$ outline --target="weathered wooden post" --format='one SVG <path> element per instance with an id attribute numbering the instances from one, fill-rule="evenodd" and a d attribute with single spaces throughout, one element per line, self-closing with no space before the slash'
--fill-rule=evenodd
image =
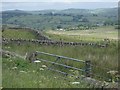
<path id="1" fill-rule="evenodd" d="M 37 56 L 37 52 L 32 52 L 28 53 L 28 55 L 26 57 L 26 59 L 30 61 L 30 63 L 35 61 Z"/>
<path id="2" fill-rule="evenodd" d="M 86 77 L 90 77 L 91 75 L 91 64 L 90 60 L 86 60 L 85 63 L 85 75 Z"/>
<path id="3" fill-rule="evenodd" d="M 37 55 L 38 55 L 36 51 L 35 53 L 34 51 L 33 56 L 34 61 L 37 60 Z"/>

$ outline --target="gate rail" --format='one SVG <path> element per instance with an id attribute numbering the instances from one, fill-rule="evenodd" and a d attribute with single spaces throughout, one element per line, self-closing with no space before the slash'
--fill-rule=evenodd
<path id="1" fill-rule="evenodd" d="M 63 56 L 52 54 L 44 52 L 35 51 L 35 52 L 31 54 L 32 59 L 31 57 L 30 60 L 30 61 L 39 60 L 43 62 L 49 63 L 51 66 L 48 67 L 48 70 L 52 70 L 53 71 L 58 72 L 65 75 L 69 75 L 73 76 L 73 74 L 70 74 L 68 71 L 68 73 L 61 70 L 56 69 L 52 68 L 50 68 L 54 65 L 55 65 L 63 67 L 70 69 L 79 71 L 80 72 L 82 72 L 81 75 L 85 77 L 87 77 L 99 79 L 103 81 L 112 82 L 107 80 L 111 80 L 114 79 L 110 76 L 111 75 L 106 73 L 109 71 L 113 71 L 110 69 L 106 68 L 93 65 L 90 60 L 81 60 L 73 58 L 71 58 Z M 80 63 L 81 63 L 81 67 L 75 67 L 75 65 L 67 65 L 67 64 L 62 62 L 62 63 L 57 62 L 61 60 L 61 59 L 65 60 L 74 61 Z M 109 76 L 111 77 L 102 76 L 104 75 L 98 74 L 100 73 L 93 70 L 98 69 L 101 68 L 101 70 L 105 70 L 104 73 Z M 40 57 L 36 57 L 39 55 L 41 56 L 43 55 L 47 56 L 55 57 L 55 58 L 54 62 L 53 59 L 51 60 L 47 58 L 47 59 L 44 59 Z M 79 77 L 80 75 L 80 73 L 79 74 L 79 76 L 76 77 Z"/>
<path id="2" fill-rule="evenodd" d="M 87 77 L 90 77 L 91 73 L 91 64 L 90 60 L 85 60 L 87 61 L 72 58 L 67 57 L 53 54 L 51 54 L 43 52 L 35 51 L 37 52 L 32 53 L 32 56 L 33 58 L 32 57 L 30 61 L 33 61 L 33 59 L 35 60 L 39 60 L 45 62 L 51 63 L 53 65 L 61 66 L 67 68 L 80 71 L 85 73 L 86 78 Z M 73 66 L 63 64 L 56 62 L 60 60 L 60 59 L 71 60 L 72 61 L 79 62 L 84 64 L 84 68 L 83 66 L 84 69 L 75 67 Z M 56 58 L 56 60 L 54 61 L 46 60 L 41 58 L 37 58 L 38 55 L 46 55 L 51 56 Z M 61 72 L 63 71 L 56 70 L 50 67 L 47 69 L 54 71 L 62 73 L 67 75 L 67 73 L 65 72 Z"/>

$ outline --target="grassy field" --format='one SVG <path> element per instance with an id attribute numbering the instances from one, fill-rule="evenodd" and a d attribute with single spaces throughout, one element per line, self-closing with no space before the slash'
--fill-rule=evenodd
<path id="1" fill-rule="evenodd" d="M 40 45 L 33 43 L 25 43 L 18 46 L 16 43 L 11 43 L 7 45 L 3 45 L 2 49 L 12 51 L 23 56 L 27 53 L 25 52 L 31 52 L 35 51 L 46 52 L 55 54 L 65 56 L 82 60 L 90 60 L 95 67 L 92 70 L 92 72 L 104 77 L 108 76 L 107 73 L 110 70 L 105 70 L 101 68 L 108 68 L 111 70 L 117 70 L 118 68 L 118 47 L 117 42 L 113 41 L 112 40 L 109 46 L 110 47 L 104 48 L 100 48 L 89 46 L 50 46 Z M 97 38 L 94 39 L 96 40 L 91 39 L 91 37 L 83 36 L 85 37 L 84 39 L 80 39 L 75 35 L 75 39 L 73 36 L 66 35 L 69 34 L 76 34 L 85 33 L 85 31 L 79 31 L 75 32 L 71 31 L 65 31 L 64 30 L 65 34 L 63 34 L 63 31 L 47 31 L 46 34 L 47 35 L 51 38 L 59 40 L 61 38 L 65 40 L 66 41 L 81 41 L 79 40 L 88 41 L 100 41 L 104 38 L 101 38 L 97 37 L 98 33 L 99 32 L 103 33 L 105 35 L 103 31 L 99 29 L 98 32 L 96 29 L 97 35 L 92 35 Z M 12 73 L 12 76 L 16 75 L 16 71 L 11 71 L 7 69 L 7 67 L 5 68 L 4 64 L 3 67 L 3 75 L 4 73 L 3 82 L 4 82 L 3 85 L 5 87 L 11 87 L 11 86 L 8 85 L 8 81 L 10 81 L 9 74 L 7 73 Z M 49 87 L 53 87 L 52 85 L 53 85 L 58 82 L 52 82 L 49 86 L 50 81 L 48 84 L 44 84 L 41 86 L 37 85 L 39 86 L 32 84 L 35 86 L 32 86 L 31 82 L 30 82 L 27 80 L 25 81 L 28 81 L 28 87 L 44 87 L 48 86 Z M 25 76 L 26 75 L 21 76 L 22 83 L 24 81 L 23 79 L 29 79 L 31 80 L 30 76 L 32 77 L 35 75 L 31 73 L 30 74 Z M 115 31 L 112 29 L 106 29 L 105 27 L 106 32 L 112 32 L 111 36 L 112 35 L 114 36 L 112 37 L 117 37 L 117 31 Z M 51 76 L 46 76 L 50 72 L 46 71 L 45 71 L 43 75 L 46 78 L 45 81 L 51 80 L 53 81 L 53 79 L 48 77 L 52 76 L 53 75 L 49 74 Z M 77 67 L 81 67 L 81 64 L 70 62 L 68 63 L 70 64 Z M 59 84 L 54 87 L 62 87 L 61 85 L 64 84 L 62 82 L 64 82 L 67 84 L 67 82 L 61 79 L 60 80 L 62 81 L 60 81 L 62 84 Z M 37 68 L 33 65 L 32 67 L 28 62 L 27 66 L 31 68 L 29 70 L 33 70 L 32 68 Z M 3 59 L 5 62 L 2 63 L 8 65 L 8 69 L 10 67 L 8 63 L 6 62 L 7 60 L 8 59 L 4 58 Z M 20 81 L 18 84 L 16 81 L 17 85 L 15 86 L 20 87 L 27 87 L 23 85 L 21 85 Z M 24 34 L 20 37 L 27 37 L 30 35 L 26 34 Z M 49 57 L 45 57 L 46 59 L 51 60 L 53 59 Z M 65 85 L 65 86 L 63 85 L 63 87 L 71 87 L 73 86 Z M 9 37 L 8 37 L 9 39 L 11 34 L 8 30 L 7 34 L 10 34 Z M 17 77 L 13 80 L 18 81 L 17 76 L 14 77 Z M 110 37 L 107 33 L 106 36 L 107 38 Z M 87 86 L 83 84 L 83 86 L 84 87 L 90 87 L 88 86 Z M 58 36 L 57 32 L 61 32 L 60 33 Z M 5 37 L 6 34 L 4 34 L 2 35 Z M 17 34 L 16 36 L 13 38 L 17 38 Z M 12 61 L 14 62 L 16 59 Z M 39 76 L 40 80 L 43 80 L 40 78 Z M 12 87 L 16 87 L 13 85 Z M 78 86 L 78 87 L 82 87 L 82 86 Z M 21 64 L 23 63 L 21 62 L 20 62 Z M 10 66 L 15 66 L 13 65 L 12 65 Z M 40 72 L 39 74 L 41 74 Z M 78 32 L 80 33 L 77 33 Z M 19 62 L 19 59 L 18 60 Z M 98 67 L 100 68 L 97 68 Z M 9 76 L 6 76 L 7 75 Z M 30 78 L 27 78 L 28 77 Z"/>
<path id="2" fill-rule="evenodd" d="M 102 27 L 92 30 L 81 30 L 67 31 L 55 31 L 49 30 L 45 32 L 44 33 L 51 38 L 57 40 L 61 40 L 59 39 L 66 41 L 82 41 L 80 40 L 85 41 L 100 41 L 106 38 L 114 40 L 117 40 L 118 38 L 118 33 L 117 29 L 113 29 L 115 28 L 110 26 L 108 27 Z"/>
<path id="3" fill-rule="evenodd" d="M 1 34 L 6 38 L 11 38 L 15 39 L 16 38 L 29 39 L 35 39 L 36 38 L 35 35 L 34 35 L 30 32 L 27 31 L 23 29 L 16 29 L 18 30 L 14 29 L 5 29 L 3 33 Z"/>
<path id="4" fill-rule="evenodd" d="M 90 47 L 78 46 L 66 46 L 62 47 L 58 46 L 50 46 L 38 45 L 31 43 L 31 44 L 29 43 L 27 44 L 23 44 L 19 46 L 16 44 L 10 44 L 6 46 L 3 46 L 3 49 L 13 51 L 21 55 L 25 55 L 26 53 L 27 52 L 38 51 L 51 53 L 65 56 L 73 58 L 77 58 L 80 59 L 85 60 L 89 59 L 93 61 L 93 63 L 97 63 L 99 61 L 98 65 L 102 65 L 105 66 L 106 64 L 107 63 L 108 63 L 108 67 L 112 68 L 111 64 L 112 65 L 114 66 L 112 67 L 118 67 L 116 66 L 117 64 L 117 46 L 114 48 L 109 47 L 107 48 L 102 48 L 92 47 L 88 46 Z M 112 63 L 108 61 L 113 61 L 113 63 Z"/>
<path id="5" fill-rule="evenodd" d="M 3 63 L 2 67 L 3 71 L 2 73 L 3 73 L 2 77 L 3 81 L 2 79 L 3 88 L 60 88 L 58 87 L 63 88 L 84 88 L 84 87 L 88 88 L 93 87 L 79 80 L 74 79 L 74 80 L 68 77 L 64 77 L 63 79 L 63 76 L 61 74 L 53 72 L 50 71 L 45 68 L 44 68 L 41 66 L 46 64 L 42 63 L 29 63 L 29 62 L 17 57 L 7 58 L 4 57 L 3 59 Z M 80 82 L 80 84 L 72 84 L 72 82 L 76 82 L 74 81 Z"/>

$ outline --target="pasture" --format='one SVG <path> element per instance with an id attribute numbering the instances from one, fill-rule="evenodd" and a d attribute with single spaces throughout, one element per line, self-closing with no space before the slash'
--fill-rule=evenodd
<path id="1" fill-rule="evenodd" d="M 118 38 L 118 30 L 111 26 L 107 27 L 102 27 L 92 30 L 94 29 L 88 30 L 77 30 L 69 31 L 65 31 L 55 30 L 57 31 L 53 30 L 55 31 L 51 30 L 45 31 L 44 33 L 51 38 L 57 40 L 61 40 L 59 39 L 66 41 L 71 41 L 75 42 L 76 40 L 76 42 L 83 41 L 88 41 L 88 42 L 92 41 L 96 42 L 97 41 L 102 41 L 102 40 L 107 38 L 108 39 L 113 40 L 117 40 Z"/>
<path id="2" fill-rule="evenodd" d="M 44 67 L 41 67 L 46 64 L 40 63 L 30 63 L 27 61 L 25 61 L 25 60 L 18 57 L 11 57 L 13 58 L 6 57 L 8 58 L 3 57 L 3 63 L 2 67 L 3 71 L 2 70 L 3 75 L 2 80 L 3 78 L 2 84 L 4 88 L 59 88 L 57 87 L 64 88 L 84 88 L 84 87 L 88 88 L 93 87 L 81 81 L 79 82 L 81 83 L 76 85 L 71 83 L 75 81 L 77 82 L 79 80 L 74 80 L 74 81 L 69 78 L 67 80 L 64 78 L 62 78 L 61 74 L 60 74 L 53 72 L 52 72 L 48 70 Z"/>
<path id="3" fill-rule="evenodd" d="M 6 28 L 2 34 L 2 36 L 4 36 L 6 38 L 11 38 L 16 39 L 17 38 L 30 39 L 35 39 L 36 38 L 35 35 L 28 31 L 23 29 L 11 29 L 7 28 L 7 30 Z"/>
<path id="4" fill-rule="evenodd" d="M 118 44 L 116 40 L 117 40 L 117 30 L 113 30 L 112 28 L 114 27 L 107 27 L 109 28 L 104 27 L 97 30 L 92 30 L 86 31 L 88 30 L 82 31 L 84 30 L 78 31 L 47 31 L 43 33 L 48 36 L 50 38 L 56 40 L 60 40 L 60 39 L 64 41 L 79 42 L 82 40 L 84 42 L 102 42 L 104 38 L 107 38 L 111 40 L 108 47 L 104 48 L 99 48 L 91 46 L 63 46 L 47 45 L 43 45 L 32 43 L 21 43 L 21 45 L 19 45 L 16 43 L 8 43 L 7 45 L 3 45 L 2 49 L 14 52 L 24 57 L 27 52 L 32 52 L 37 51 L 50 53 L 60 55 L 78 59 L 83 60 L 90 60 L 95 67 L 93 67 L 92 73 L 95 73 L 101 76 L 105 77 L 110 76 L 106 73 L 110 70 L 116 70 L 118 69 Z M 3 82 L 3 86 L 6 87 L 15 87 L 15 84 L 11 85 L 8 84 L 8 81 L 10 81 L 9 74 L 7 73 L 11 73 L 11 77 L 16 77 L 10 82 L 15 82 L 17 87 L 27 87 L 27 83 L 28 85 L 28 87 L 61 87 L 63 83 L 64 84 L 63 87 L 80 87 L 78 88 L 85 87 L 90 87 L 89 85 L 83 84 L 85 83 L 75 86 L 68 85 L 68 82 L 61 79 L 53 80 L 54 79 L 50 77 L 53 75 L 55 77 L 60 77 L 58 75 L 54 74 L 47 70 L 48 71 L 39 71 L 39 74 L 36 76 L 40 76 L 36 79 L 30 77 L 34 77 L 35 74 L 31 73 L 33 69 L 37 71 L 36 67 L 37 68 L 35 64 L 32 64 L 26 61 L 18 59 L 19 58 L 12 58 L 12 62 L 14 63 L 9 63 L 9 59 L 3 58 L 3 75 L 4 73 Z M 21 35 L 18 37 L 16 33 L 13 37 L 12 36 L 12 34 L 8 32 L 12 32 L 15 33 L 17 32 L 15 30 L 4 30 L 7 32 L 3 32 L 3 36 L 8 38 L 18 38 L 32 39 L 36 37 L 31 33 L 29 32 L 31 34 L 22 34 L 27 32 L 22 32 Z M 21 68 L 23 69 L 28 68 L 30 69 L 26 69 L 30 74 L 21 75 L 19 72 L 20 70 L 15 71 L 7 68 L 12 68 L 15 64 L 17 62 L 18 62 L 22 65 L 23 63 L 27 63 Z M 38 83 L 36 85 L 31 83 L 33 83 L 34 82 L 30 82 L 34 79 L 35 80 L 43 80 L 44 82 L 39 85 L 38 81 L 34 81 Z M 74 66 L 80 67 L 80 64 L 69 62 L 69 64 L 71 64 Z M 23 84 L 22 84 L 15 81 L 19 81 L 21 79 L 22 81 L 20 81 L 25 83 Z M 106 79 L 101 79 L 97 77 L 96 79 L 104 81 Z M 109 70 L 105 70 L 102 68 L 108 68 Z M 50 60 L 53 58 L 45 57 Z M 44 77 L 45 78 L 44 80 L 40 77 Z M 16 78 L 18 77 L 22 77 L 20 79 Z M 25 78 L 26 79 L 27 82 L 24 82 Z M 46 81 L 48 81 L 48 83 L 44 84 Z M 45 72 L 41 74 L 41 72 Z M 37 67 L 40 68 L 40 66 Z M 59 80 L 60 84 L 58 82 Z"/>

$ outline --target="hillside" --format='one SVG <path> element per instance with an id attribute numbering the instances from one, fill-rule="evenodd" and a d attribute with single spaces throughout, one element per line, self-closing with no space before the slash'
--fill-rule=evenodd
<path id="1" fill-rule="evenodd" d="M 18 25 L 24 27 L 28 27 L 36 29 L 43 30 L 51 29 L 53 30 L 62 28 L 66 29 L 77 28 L 85 27 L 83 28 L 93 28 L 99 26 L 113 25 L 117 24 L 117 19 L 118 15 L 117 12 L 117 8 L 108 8 L 104 9 L 96 9 L 92 10 L 86 9 L 74 9 L 56 10 L 50 10 L 32 11 L 28 11 L 14 10 L 4 11 L 0 14 L 2 14 L 2 18 L 3 24 L 7 24 Z"/>
<path id="2" fill-rule="evenodd" d="M 50 70 L 46 70 L 48 69 L 42 66 L 46 64 L 42 63 L 37 64 L 35 63 L 30 63 L 27 61 L 19 57 L 13 56 L 15 57 L 9 57 L 3 56 L 3 63 L 2 67 L 3 71 L 3 87 L 6 88 L 59 88 L 57 87 L 66 88 L 82 88 L 87 87 L 85 88 L 90 88 L 91 86 L 86 84 L 85 82 L 81 81 L 79 82 L 82 84 L 76 84 L 78 85 L 73 84 L 73 81 L 67 77 L 65 77 L 69 79 L 62 78 L 61 74 L 49 71 Z M 74 80 L 77 81 L 79 80 Z M 10 82 L 12 83 L 9 83 Z"/>
<path id="3" fill-rule="evenodd" d="M 112 83 L 112 81 L 118 82 L 119 80 L 119 76 L 114 78 L 113 76 L 111 79 L 111 75 L 107 72 L 113 71 L 117 71 L 118 65 L 117 60 L 118 62 L 118 51 L 117 53 L 118 47 L 116 41 L 112 40 L 111 39 L 107 47 L 100 47 L 92 45 L 85 45 L 83 42 L 82 45 L 68 45 L 50 44 L 50 42 L 46 43 L 41 43 L 36 36 L 36 34 L 32 32 L 30 32 L 30 29 L 20 28 L 4 28 L 2 36 L 3 37 L 8 38 L 6 39 L 3 38 L 2 46 L 2 50 L 7 52 L 8 50 L 8 53 L 2 53 L 2 57 L 3 63 L 2 67 L 3 71 L 2 73 L 3 75 L 2 79 L 3 87 L 10 88 L 62 88 L 91 88 L 100 87 L 104 88 L 109 87 L 116 87 L 116 83 Z M 73 37 L 75 36 L 70 37 L 66 34 L 70 34 L 72 35 L 78 33 L 84 34 L 84 32 L 76 31 L 78 32 L 69 31 L 63 32 L 65 33 L 59 32 L 60 35 L 55 34 L 54 30 L 53 33 L 47 32 L 47 36 L 51 36 L 51 39 L 57 38 L 56 39 L 60 40 L 60 38 L 64 39 L 66 41 L 79 41 L 80 43 L 79 37 Z M 70 60 L 68 60 L 65 58 L 62 59 L 62 57 L 66 57 L 73 58 L 84 61 L 85 62 L 86 60 L 90 60 L 91 64 L 91 79 L 88 78 L 90 82 L 86 81 L 86 71 L 79 71 L 79 69 L 85 70 L 86 66 L 85 63 L 81 63 Z M 42 54 L 36 56 L 38 57 L 34 60 L 39 60 L 39 64 L 34 61 L 30 62 L 30 60 L 26 58 L 31 57 L 32 52 L 36 51 L 49 53 L 52 55 L 57 55 L 62 56 L 60 60 L 56 62 L 56 57 L 53 57 Z M 101 32 L 103 34 L 105 32 L 102 32 L 104 29 L 108 32 L 113 32 L 110 34 L 114 35 L 116 32 L 113 31 L 116 31 L 111 29 L 101 28 L 103 29 L 95 30 L 99 32 L 87 32 L 90 33 L 97 33 Z M 47 60 L 49 62 L 54 62 L 58 63 L 56 65 L 49 63 L 43 61 L 43 60 Z M 49 70 L 49 68 L 60 71 L 59 72 L 59 73 L 55 71 Z M 94 40 L 96 41 L 98 37 L 97 36 L 93 34 L 95 36 Z M 100 44 L 100 41 L 104 43 L 105 42 L 100 40 L 96 43 Z M 90 40 L 89 40 L 85 42 L 87 43 L 85 44 L 90 43 Z M 110 33 L 105 33 L 108 37 Z M 84 41 L 86 40 L 82 38 L 80 38 Z M 32 40 L 36 38 L 36 41 Z M 65 67 L 66 64 L 69 67 Z M 69 68 L 71 67 L 77 67 L 75 68 Z M 71 74 L 75 76 L 71 77 Z M 31 58 L 29 58 L 33 60 L 35 59 Z M 72 83 L 77 83 L 78 84 L 74 84 Z M 43 67 L 43 65 L 45 66 L 47 67 Z M 94 79 L 94 81 L 90 80 Z M 100 82 L 102 83 L 98 83 L 98 81 Z M 22 38 L 23 40 L 20 39 Z M 30 40 L 25 40 L 28 39 Z"/>
<path id="4" fill-rule="evenodd" d="M 2 52 L 1 50 L 2 56 L 2 82 L 3 88 L 94 88 L 92 89 L 100 88 L 104 89 L 105 88 L 117 88 L 118 83 L 120 80 L 120 76 L 118 72 L 118 50 L 120 49 L 118 45 L 119 44 L 118 39 L 118 24 L 117 19 L 118 15 L 117 12 L 117 8 L 112 8 L 90 9 L 78 9 L 71 8 L 63 10 L 51 10 L 29 11 L 16 10 L 2 11 L 0 14 L 1 15 L 0 20 L 2 19 L 3 22 L 0 25 L 2 25 Z"/>

